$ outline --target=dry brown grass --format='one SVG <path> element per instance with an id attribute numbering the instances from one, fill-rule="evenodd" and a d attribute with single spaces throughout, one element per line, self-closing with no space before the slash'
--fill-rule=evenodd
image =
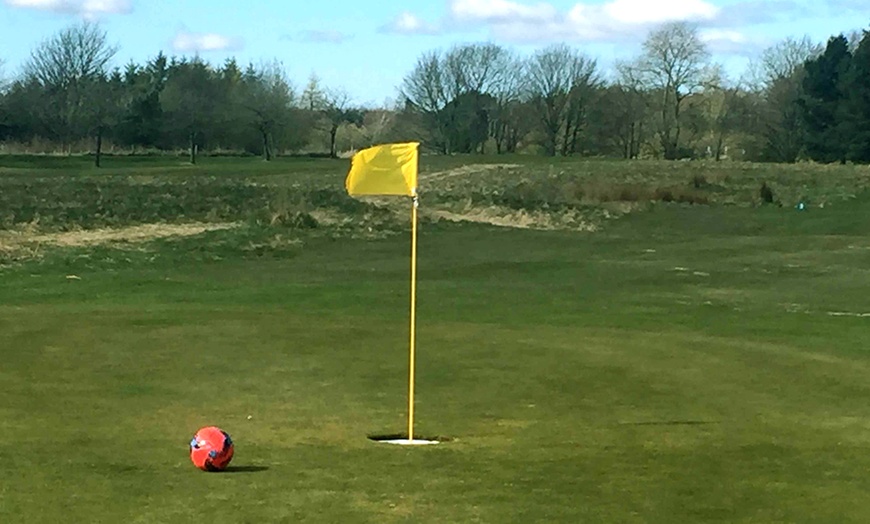
<path id="1" fill-rule="evenodd" d="M 522 229 L 551 230 L 568 230 L 586 232 L 593 232 L 599 229 L 598 225 L 578 212 L 569 212 L 555 213 L 540 211 L 514 210 L 495 206 L 470 208 L 459 212 L 438 209 L 431 211 L 431 216 L 441 219 L 457 222 L 469 222 L 487 224 L 495 226 Z"/>
<path id="2" fill-rule="evenodd" d="M 185 224 L 147 224 L 118 228 L 108 228 L 57 233 L 42 234 L 24 238 L 27 243 L 49 244 L 64 247 L 78 247 L 100 245 L 117 242 L 134 243 L 140 243 L 170 237 L 186 237 L 198 235 L 207 232 L 225 230 L 238 227 L 238 223 L 189 223 Z"/>
<path id="3" fill-rule="evenodd" d="M 34 225 L 16 230 L 0 230 L 0 259 L 19 260 L 39 258 L 43 247 L 90 247 L 115 243 L 138 244 L 155 240 L 176 237 L 189 237 L 212 231 L 228 230 L 238 227 L 240 223 L 188 223 L 184 224 L 147 224 L 118 228 L 107 228 L 51 233 L 40 232 Z"/>
<path id="4" fill-rule="evenodd" d="M 429 184 L 442 180 L 456 177 L 486 174 L 495 171 L 520 169 L 522 166 L 518 164 L 471 164 L 448 170 L 421 174 L 419 178 Z"/>

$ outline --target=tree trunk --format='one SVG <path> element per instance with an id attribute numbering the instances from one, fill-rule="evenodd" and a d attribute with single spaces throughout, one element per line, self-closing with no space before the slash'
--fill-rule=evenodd
<path id="1" fill-rule="evenodd" d="M 642 120 L 638 125 L 638 130 L 637 137 L 635 145 L 635 159 L 638 159 L 645 139 L 644 136 L 644 124 Z"/>
<path id="2" fill-rule="evenodd" d="M 264 161 L 268 162 L 272 160 L 272 155 L 270 147 L 269 139 L 269 135 L 267 131 L 261 131 L 263 142 L 263 157 Z"/>
<path id="3" fill-rule="evenodd" d="M 675 94 L 674 120 L 675 134 L 672 144 L 673 150 L 673 160 L 678 160 L 680 155 L 680 146 L 679 148 L 681 131 L 680 115 L 682 99 L 677 91 Z"/>
<path id="4" fill-rule="evenodd" d="M 333 125 L 330 130 L 330 154 L 331 158 L 337 158 L 336 143 L 336 138 L 338 127 L 339 126 Z"/>
<path id="5" fill-rule="evenodd" d="M 680 107 L 681 99 L 678 92 L 672 91 L 673 87 L 669 86 L 665 88 L 661 113 L 662 122 L 661 135 L 661 143 L 665 160 L 676 160 L 679 155 L 679 143 L 680 125 L 679 121 L 680 115 Z M 673 101 L 670 99 L 673 94 Z"/>
<path id="6" fill-rule="evenodd" d="M 561 153 L 562 156 L 565 157 L 569 156 L 570 137 L 573 130 L 572 124 L 570 115 L 566 120 L 564 134 L 562 142 Z"/>
<path id="7" fill-rule="evenodd" d="M 669 87 L 666 87 L 664 93 L 661 111 L 662 126 L 660 140 L 664 157 L 667 160 L 670 156 L 670 134 L 671 130 L 668 115 L 670 109 L 669 104 Z"/>
<path id="8" fill-rule="evenodd" d="M 103 132 L 101 127 L 97 127 L 96 136 L 95 167 L 100 168 L 101 166 L 102 140 L 102 136 Z"/>
<path id="9" fill-rule="evenodd" d="M 577 146 L 580 136 L 581 126 L 579 123 L 575 125 L 572 135 L 571 140 L 570 153 L 573 155 L 577 153 Z"/>
<path id="10" fill-rule="evenodd" d="M 559 130 L 548 123 L 546 131 L 547 133 L 545 147 L 545 151 L 547 156 L 552 157 L 556 157 L 558 150 L 558 138 Z"/>
<path id="11" fill-rule="evenodd" d="M 190 163 L 195 166 L 196 163 L 196 152 L 195 137 L 195 133 L 191 132 L 189 135 L 189 149 Z"/>

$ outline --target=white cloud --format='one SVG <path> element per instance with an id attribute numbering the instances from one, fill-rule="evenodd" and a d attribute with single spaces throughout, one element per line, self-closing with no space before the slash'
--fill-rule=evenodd
<path id="1" fill-rule="evenodd" d="M 450 28 L 487 27 L 496 37 L 510 41 L 530 43 L 567 40 L 595 42 L 618 42 L 640 39 L 653 26 L 667 22 L 680 21 L 710 23 L 720 16 L 722 10 L 707 0 L 610 0 L 603 3 L 579 2 L 567 11 L 561 11 L 549 2 L 532 3 L 526 0 L 447 0 L 447 18 L 439 25 Z M 385 27 L 391 32 L 410 34 L 436 34 L 439 26 L 428 22 L 409 12 L 404 12 Z"/>
<path id="2" fill-rule="evenodd" d="M 738 55 L 747 57 L 755 55 L 769 43 L 749 36 L 743 32 L 732 29 L 723 29 L 711 28 L 700 31 L 699 36 L 711 52 L 718 54 Z"/>
<path id="3" fill-rule="evenodd" d="M 81 16 L 87 18 L 94 18 L 101 15 L 114 14 L 129 14 L 133 9 L 132 0 L 3 0 L 8 7 L 31 9 L 61 14 Z"/>
<path id="4" fill-rule="evenodd" d="M 235 37 L 231 37 L 215 33 L 196 33 L 184 31 L 179 31 L 173 39 L 172 43 L 172 47 L 174 51 L 183 53 L 188 52 L 203 52 L 214 51 L 237 50 L 243 47 L 241 39 Z"/>
<path id="5" fill-rule="evenodd" d="M 569 11 L 562 13 L 547 4 L 539 4 L 535 9 L 535 14 L 518 9 L 526 6 L 518 5 L 511 11 L 515 16 L 510 18 L 503 14 L 494 13 L 490 18 L 485 18 L 482 12 L 478 13 L 480 20 L 485 22 L 496 36 L 513 41 L 532 42 L 571 40 L 593 42 L 620 42 L 640 39 L 651 28 L 661 23 L 678 21 L 703 22 L 714 20 L 719 13 L 719 8 L 703 0 L 612 0 L 603 4 L 577 3 Z M 478 8 L 484 5 L 502 5 L 496 0 L 489 2 L 478 0 L 452 0 L 451 5 L 454 14 L 458 3 L 474 4 Z"/>
<path id="6" fill-rule="evenodd" d="M 351 36 L 336 30 L 309 30 L 303 31 L 299 34 L 298 40 L 306 42 L 319 43 L 342 43 L 350 39 Z"/>
<path id="7" fill-rule="evenodd" d="M 411 35 L 415 34 L 420 35 L 433 35 L 441 32 L 438 26 L 429 23 L 409 12 L 402 12 L 389 23 L 382 27 L 380 31 L 384 32 Z"/>
<path id="8" fill-rule="evenodd" d="M 835 0 L 831 2 L 831 8 L 836 9 L 851 11 L 859 13 L 865 13 L 867 8 L 866 0 Z"/>
<path id="9" fill-rule="evenodd" d="M 558 15 L 557 9 L 548 3 L 539 3 L 535 5 L 526 5 L 508 0 L 450 0 L 449 5 L 449 13 L 455 20 L 494 23 L 505 22 L 509 23 L 524 22 L 547 21 L 555 19 Z"/>
<path id="10" fill-rule="evenodd" d="M 564 14 L 549 3 L 530 4 L 509 0 L 449 0 L 448 5 L 449 18 L 459 22 L 474 22 L 495 27 L 508 26 L 515 30 L 524 25 L 535 34 L 552 34 L 555 39 L 564 34 L 574 34 L 580 38 L 603 39 L 615 32 L 619 34 L 641 27 L 673 21 L 702 21 L 714 19 L 720 12 L 719 8 L 706 0 L 613 0 L 603 3 L 579 2 Z"/>
<path id="11" fill-rule="evenodd" d="M 699 36 L 704 43 L 723 41 L 735 44 L 743 44 L 748 42 L 748 39 L 746 35 L 736 30 L 718 29 L 708 29 L 701 32 Z"/>
<path id="12" fill-rule="evenodd" d="M 719 14 L 719 8 L 703 0 L 673 0 L 667 1 L 657 0 L 614 0 L 603 5 L 602 10 L 606 19 L 625 24 L 655 24 L 673 21 L 690 21 L 711 20 Z"/>
<path id="13" fill-rule="evenodd" d="M 734 27 L 775 22 L 782 22 L 786 23 L 806 18 L 813 15 L 808 15 L 806 6 L 794 0 L 744 0 L 739 2 L 722 7 L 720 14 L 716 18 L 716 23 L 721 25 Z M 867 0 L 858 0 L 864 2 Z"/>

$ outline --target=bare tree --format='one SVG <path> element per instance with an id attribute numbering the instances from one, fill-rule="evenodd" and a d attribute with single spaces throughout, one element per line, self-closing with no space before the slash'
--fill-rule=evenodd
<path id="1" fill-rule="evenodd" d="M 824 50 L 821 45 L 811 40 L 807 35 L 799 39 L 789 37 L 764 50 L 759 58 L 750 63 L 747 81 L 750 87 L 759 91 L 770 89 L 776 82 L 793 77 L 803 66 L 806 61 L 820 54 Z"/>
<path id="2" fill-rule="evenodd" d="M 743 92 L 738 86 L 720 84 L 705 93 L 709 123 L 712 138 L 711 155 L 717 162 L 721 160 L 726 150 L 726 142 L 731 135 L 740 129 L 741 125 L 747 120 L 743 110 L 745 106 Z"/>
<path id="3" fill-rule="evenodd" d="M 680 137 L 683 121 L 681 115 L 686 99 L 701 90 L 704 84 L 710 57 L 708 50 L 699 37 L 697 27 L 684 22 L 667 23 L 651 33 L 643 44 L 643 52 L 639 58 L 631 67 L 635 70 L 633 74 L 642 81 L 646 88 L 655 92 L 660 96 L 657 106 L 659 139 L 666 159 L 677 159 L 680 155 Z"/>
<path id="4" fill-rule="evenodd" d="M 594 67 L 586 67 L 580 66 L 577 71 L 578 75 L 575 79 L 568 96 L 569 99 L 563 132 L 561 156 L 569 156 L 578 152 L 580 138 L 586 127 L 589 108 L 598 95 L 597 91 L 601 84 Z"/>
<path id="5" fill-rule="evenodd" d="M 600 142 L 625 159 L 637 159 L 640 155 L 642 146 L 646 142 L 648 130 L 647 122 L 649 109 L 649 96 L 636 80 L 621 73 L 617 81 L 604 89 L 598 102 L 592 109 L 592 117 L 599 135 Z M 616 67 L 620 71 L 620 64 Z"/>
<path id="6" fill-rule="evenodd" d="M 516 58 L 504 48 L 494 44 L 467 44 L 453 47 L 446 53 L 430 52 L 420 56 L 412 72 L 405 77 L 401 90 L 407 109 L 422 116 L 424 126 L 428 131 L 431 140 L 443 153 L 484 151 L 491 132 L 500 128 L 492 126 L 495 121 L 507 115 L 506 107 L 519 95 L 517 79 Z M 501 147 L 503 140 L 497 140 L 497 148 Z"/>
<path id="7" fill-rule="evenodd" d="M 300 102 L 302 108 L 312 112 L 323 111 L 325 104 L 325 92 L 321 84 L 321 80 L 316 74 L 312 73 L 301 95 Z"/>
<path id="8" fill-rule="evenodd" d="M 562 153 L 566 155 L 570 151 L 569 142 L 573 139 L 576 144 L 576 134 L 572 129 L 581 124 L 576 120 L 585 108 L 588 95 L 599 82 L 596 61 L 585 56 L 563 44 L 557 44 L 539 51 L 528 62 L 526 84 L 529 99 L 538 111 L 543 135 L 543 141 L 546 154 L 554 157 L 559 150 L 561 136 Z"/>
<path id="9" fill-rule="evenodd" d="M 52 130 L 61 143 L 67 145 L 75 138 L 87 132 L 88 120 L 93 117 L 95 96 L 93 90 L 100 84 L 97 80 L 108 76 L 108 65 L 117 51 L 117 47 L 109 44 L 106 33 L 92 22 L 84 22 L 64 29 L 41 43 L 33 50 L 24 70 L 25 77 L 41 86 L 45 93 L 47 110 L 43 115 L 44 125 Z"/>
<path id="10" fill-rule="evenodd" d="M 438 113 L 447 103 L 447 92 L 444 84 L 445 80 L 440 55 L 436 52 L 429 52 L 419 58 L 412 72 L 404 78 L 402 89 L 402 95 L 409 103 L 425 113 Z"/>
<path id="11" fill-rule="evenodd" d="M 822 46 L 813 42 L 808 36 L 797 40 L 788 38 L 763 51 L 759 60 L 750 65 L 750 85 L 754 90 L 760 102 L 756 110 L 760 135 L 762 139 L 762 157 L 767 160 L 782 162 L 795 162 L 798 158 L 805 142 L 805 128 L 798 105 L 801 94 L 805 63 L 820 54 L 823 50 Z"/>
<path id="12" fill-rule="evenodd" d="M 469 152 L 479 149 L 483 154 L 489 134 L 492 116 L 498 109 L 498 95 L 505 91 L 498 92 L 508 81 L 512 72 L 509 68 L 511 64 L 511 53 L 504 48 L 494 43 L 459 45 L 450 50 L 443 60 L 446 94 L 449 101 L 446 115 L 451 133 L 451 142 L 459 149 Z"/>
<path id="13" fill-rule="evenodd" d="M 399 116 L 398 111 L 391 108 L 385 103 L 384 107 L 378 108 L 370 108 L 365 112 L 363 124 L 361 130 L 363 135 L 361 142 L 366 145 L 373 145 L 384 140 L 391 130 Z"/>
<path id="14" fill-rule="evenodd" d="M 287 126 L 292 118 L 292 105 L 294 101 L 294 95 L 292 87 L 280 63 L 276 61 L 269 63 L 264 63 L 257 67 L 249 67 L 243 77 L 243 95 L 242 106 L 248 112 L 250 125 L 257 131 L 262 141 L 262 153 L 264 161 L 271 161 L 274 155 L 275 143 L 276 136 L 283 127 Z"/>
<path id="15" fill-rule="evenodd" d="M 362 125 L 363 121 L 363 111 L 351 106 L 351 99 L 346 91 L 339 89 L 333 89 L 325 92 L 324 97 L 324 108 L 323 112 L 328 123 L 328 128 L 330 140 L 330 157 L 337 158 L 336 141 L 336 136 L 339 129 L 342 125 L 347 124 Z"/>
<path id="16" fill-rule="evenodd" d="M 497 85 L 502 82 L 507 73 L 501 66 L 509 54 L 507 50 L 495 44 L 488 43 L 486 44 L 470 44 L 457 46 L 450 50 L 444 58 L 444 69 L 446 73 L 447 80 L 446 84 L 448 97 L 454 98 L 468 92 L 485 93 L 492 93 Z"/>
<path id="17" fill-rule="evenodd" d="M 498 154 L 505 152 L 515 152 L 520 135 L 526 127 L 522 120 L 521 102 L 526 80 L 525 62 L 511 52 L 506 51 L 496 58 L 494 66 L 497 80 L 492 84 L 491 93 L 495 100 L 495 106 L 490 119 L 490 133 L 495 142 L 496 150 Z"/>
<path id="18" fill-rule="evenodd" d="M 444 153 L 450 153 L 447 125 L 449 124 L 444 117 L 444 110 L 449 100 L 447 91 L 445 73 L 440 52 L 429 52 L 422 55 L 417 61 L 413 70 L 404 78 L 401 93 L 406 103 L 406 108 L 422 115 L 424 125 L 431 134 L 431 140 L 437 144 Z"/>

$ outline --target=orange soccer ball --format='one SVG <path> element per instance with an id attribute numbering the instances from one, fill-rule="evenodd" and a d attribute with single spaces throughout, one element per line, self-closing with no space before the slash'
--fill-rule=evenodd
<path id="1" fill-rule="evenodd" d="M 201 470 L 214 472 L 224 470 L 233 458 L 234 450 L 234 444 L 229 434 L 217 427 L 212 426 L 200 429 L 190 442 L 190 458 L 194 465 Z"/>

